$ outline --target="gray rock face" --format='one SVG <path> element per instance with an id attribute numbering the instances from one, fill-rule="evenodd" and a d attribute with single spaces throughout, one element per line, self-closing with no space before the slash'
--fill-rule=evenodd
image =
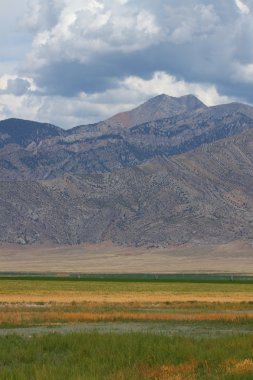
<path id="1" fill-rule="evenodd" d="M 0 192 L 0 241 L 26 244 L 48 242 L 74 244 L 84 242 L 99 242 L 107 239 L 121 244 L 138 245 L 156 245 L 179 244 L 188 242 L 205 243 L 226 242 L 237 239 L 253 239 L 253 130 L 240 135 L 224 139 L 214 143 L 203 145 L 195 151 L 169 158 L 163 157 L 157 158 L 135 167 L 119 170 L 112 173 L 94 174 L 89 176 L 75 175 L 66 175 L 61 178 L 44 181 L 6 181 L 1 183 Z"/>
<path id="2" fill-rule="evenodd" d="M 15 120 L 0 122 L 0 242 L 27 244 L 51 242 L 62 244 L 71 244 L 109 240 L 122 244 L 139 245 L 156 245 L 179 244 L 189 242 L 226 242 L 237 239 L 253 239 L 253 107 L 236 103 L 208 108 L 195 97 L 189 96 L 176 99 L 162 95 L 151 100 L 119 119 L 119 115 L 102 123 L 65 131 L 51 125 Z"/>
<path id="3" fill-rule="evenodd" d="M 177 99 L 162 95 L 149 101 L 135 110 L 129 113 L 134 122 L 150 118 L 155 120 L 132 126 L 114 123 L 109 121 L 91 126 L 75 128 L 69 131 L 63 131 L 56 127 L 41 125 L 41 131 L 38 135 L 38 127 L 26 130 L 25 124 L 19 128 L 20 137 L 8 143 L 5 136 L 9 128 L 4 128 L 4 133 L 0 136 L 5 142 L 0 152 L 0 174 L 2 180 L 47 179 L 60 177 L 66 173 L 88 174 L 110 172 L 122 168 L 134 166 L 158 156 L 173 156 L 192 150 L 205 143 L 209 143 L 250 130 L 253 126 L 253 107 L 235 103 L 209 108 L 192 96 L 188 96 Z M 26 136 L 25 140 L 21 135 L 24 129 Z M 171 116 L 156 120 L 166 114 Z"/>
<path id="4" fill-rule="evenodd" d="M 205 109 L 206 107 L 202 102 L 193 95 L 189 95 L 178 98 L 172 97 L 163 94 L 151 99 L 146 102 L 135 109 L 131 111 L 118 114 L 107 120 L 105 123 L 112 127 L 119 125 L 128 128 L 145 123 L 162 119 L 167 118 L 178 115 L 191 112 L 202 109 Z"/>

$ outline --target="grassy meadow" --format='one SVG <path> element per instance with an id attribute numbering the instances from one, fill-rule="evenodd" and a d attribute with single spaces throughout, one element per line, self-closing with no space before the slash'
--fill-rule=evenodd
<path id="1" fill-rule="evenodd" d="M 83 333 L 64 336 L 55 334 L 25 338 L 10 336 L 0 339 L 0 380 L 25 380 L 29 379 L 44 380 L 58 379 L 79 380 L 100 379 L 117 380 L 125 379 L 140 380 L 191 380 L 204 379 L 233 380 L 237 379 L 246 380 L 252 379 L 253 369 L 253 336 L 241 336 L 225 337 L 211 340 L 207 339 L 196 339 L 176 336 L 172 337 L 160 336 L 149 334 L 111 334 Z"/>
<path id="2" fill-rule="evenodd" d="M 108 379 L 112 380 L 133 379 L 169 380 L 222 379 L 253 379 L 253 284 L 249 282 L 208 281 L 153 281 L 87 280 L 56 278 L 58 279 L 0 278 L 0 380 L 47 379 Z M 99 323 L 116 327 L 117 332 L 95 331 Z M 70 328 L 69 332 L 62 334 L 48 333 L 53 326 Z M 85 324 L 83 333 L 77 333 L 73 326 L 78 326 L 81 322 Z M 48 327 L 47 333 L 38 330 L 34 336 L 31 328 Z M 17 331 L 22 328 L 26 331 L 23 336 L 13 335 L 13 329 Z M 130 329 L 135 323 L 138 327 L 140 333 Z M 130 328 L 121 332 L 122 322 Z M 89 325 L 89 331 L 84 329 Z M 142 324 L 146 329 L 141 330 Z"/>

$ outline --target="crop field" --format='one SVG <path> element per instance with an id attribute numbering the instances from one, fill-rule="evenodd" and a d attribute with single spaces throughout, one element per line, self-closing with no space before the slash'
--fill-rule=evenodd
<path id="1" fill-rule="evenodd" d="M 0 278 L 0 380 L 47 379 L 106 379 L 110 380 L 135 379 L 171 380 L 224 379 L 253 379 L 253 281 L 209 280 L 183 281 L 177 280 L 143 280 L 111 279 L 30 278 L 13 278 Z"/>
<path id="2" fill-rule="evenodd" d="M 1 278 L 0 283 L 0 326 L 14 326 L 85 322 L 108 321 L 225 321 L 237 323 L 241 320 L 253 324 L 253 283 L 236 283 L 226 282 L 222 283 L 188 282 L 162 282 L 148 281 L 138 282 L 116 281 L 102 281 L 54 279 L 18 279 Z"/>

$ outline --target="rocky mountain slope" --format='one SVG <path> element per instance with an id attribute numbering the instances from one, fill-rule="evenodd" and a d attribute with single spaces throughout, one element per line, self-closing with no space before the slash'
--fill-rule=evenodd
<path id="1" fill-rule="evenodd" d="M 5 141 L 0 150 L 0 173 L 2 180 L 45 179 L 57 178 L 67 173 L 88 174 L 110 172 L 122 168 L 134 166 L 158 156 L 173 156 L 192 150 L 203 144 L 212 142 L 244 132 L 253 128 L 253 108 L 249 106 L 235 103 L 213 107 L 206 107 L 192 95 L 177 99 L 162 95 L 151 100 L 128 114 L 126 126 L 122 117 L 122 123 L 108 121 L 94 125 L 74 128 L 68 131 L 64 131 L 56 127 L 41 124 L 40 134 L 36 129 L 32 130 L 22 127 L 23 120 L 17 131 L 24 130 L 25 138 L 18 137 L 14 140 L 14 134 L 9 133 L 10 138 L 5 136 L 10 128 L 4 128 L 4 133 L 0 131 L 0 141 Z M 166 118 L 148 121 L 139 125 L 129 126 L 148 118 L 155 119 L 166 114 Z M 109 120 L 118 120 L 118 116 Z"/>
<path id="2" fill-rule="evenodd" d="M 24 148 L 28 146 L 32 143 L 38 144 L 43 140 L 57 136 L 63 136 L 66 132 L 60 128 L 53 125 L 25 120 L 19 119 L 15 119 L 11 118 L 6 120 L 0 121 L 0 149 L 9 144 L 13 144 L 18 145 Z"/>
<path id="3" fill-rule="evenodd" d="M 125 128 L 129 128 L 145 123 L 175 116 L 188 112 L 191 112 L 202 109 L 204 109 L 207 107 L 198 99 L 192 95 L 183 96 L 179 98 L 171 97 L 167 95 L 163 94 L 149 100 L 143 104 L 133 110 L 126 112 L 120 113 L 110 118 L 103 123 L 108 124 L 109 128 L 113 127 L 122 126 Z"/>
<path id="4" fill-rule="evenodd" d="M 208 108 L 191 95 L 177 99 L 163 95 L 150 100 L 131 112 L 118 115 L 104 122 L 93 125 L 77 127 L 67 131 L 52 125 L 13 119 L 0 122 L 0 242 L 27 244 L 44 243 L 74 244 L 84 242 L 97 242 L 109 240 L 122 244 L 155 246 L 171 244 L 229 242 L 237 239 L 253 241 L 253 107 L 235 103 Z"/>
<path id="5" fill-rule="evenodd" d="M 67 174 L 60 178 L 44 181 L 16 181 L 3 181 L 0 187 L 0 241 L 20 243 L 51 242 L 73 244 L 83 242 L 96 242 L 108 240 L 123 244 L 153 246 L 191 242 L 195 243 L 226 242 L 237 239 L 253 240 L 253 129 L 239 135 L 203 145 L 196 150 L 173 157 L 159 157 L 135 167 L 123 169 L 109 173 L 94 174 L 88 176 Z"/>

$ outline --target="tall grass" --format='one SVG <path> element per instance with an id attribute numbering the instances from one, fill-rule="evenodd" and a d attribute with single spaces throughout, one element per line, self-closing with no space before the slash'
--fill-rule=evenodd
<path id="1" fill-rule="evenodd" d="M 94 322 L 109 321 L 107 322 L 118 321 L 160 321 L 205 322 L 203 321 L 209 322 L 214 321 L 234 324 L 247 323 L 252 325 L 253 321 L 253 314 L 243 313 L 245 314 L 229 313 L 204 313 L 186 314 L 159 312 L 141 312 L 143 311 L 135 312 L 120 311 L 102 312 L 89 311 L 75 312 L 53 311 L 45 311 L 35 312 L 31 311 L 13 310 L 15 311 L 4 312 L 0 312 L 0 327 L 6 327 L 29 326 L 65 323 Z"/>
<path id="2" fill-rule="evenodd" d="M 0 338 L 0 380 L 7 380 L 60 380 L 64 379 L 73 380 L 96 380 L 120 380 L 124 379 L 141 380 L 147 379 L 160 380 L 164 379 L 177 380 L 213 379 L 222 380 L 242 379 L 248 380 L 253 378 L 253 337 L 245 336 L 236 336 L 217 339 L 200 339 L 196 340 L 191 338 L 157 336 L 149 334 L 126 334 L 122 335 L 114 334 L 85 333 L 62 336 L 54 334 L 25 338 L 14 336 Z"/>

